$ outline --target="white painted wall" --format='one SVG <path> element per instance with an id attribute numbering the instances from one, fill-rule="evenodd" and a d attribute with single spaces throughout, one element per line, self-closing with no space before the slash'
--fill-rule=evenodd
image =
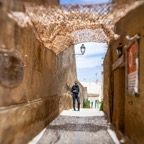
<path id="1" fill-rule="evenodd" d="M 79 82 L 85 87 L 87 87 L 87 90 L 88 94 L 97 94 L 101 95 L 101 82 L 96 82 L 98 83 L 94 82 Z"/>

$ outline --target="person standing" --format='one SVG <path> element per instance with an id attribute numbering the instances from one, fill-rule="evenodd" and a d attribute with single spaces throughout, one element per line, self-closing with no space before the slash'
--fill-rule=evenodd
<path id="1" fill-rule="evenodd" d="M 74 112 L 76 110 L 75 107 L 75 102 L 77 99 L 78 107 L 78 111 L 80 111 L 80 101 L 79 96 L 78 96 L 80 91 L 77 81 L 75 81 L 75 85 L 72 86 L 71 90 L 73 98 L 73 106 Z"/>

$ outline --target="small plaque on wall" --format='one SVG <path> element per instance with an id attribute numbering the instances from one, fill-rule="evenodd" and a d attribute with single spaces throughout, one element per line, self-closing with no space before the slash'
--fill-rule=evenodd
<path id="1" fill-rule="evenodd" d="M 139 91 L 139 56 L 138 41 L 136 40 L 134 40 L 129 46 L 127 49 L 127 60 L 126 58 L 127 62 L 127 94 L 130 95 L 134 96 L 138 95 Z"/>

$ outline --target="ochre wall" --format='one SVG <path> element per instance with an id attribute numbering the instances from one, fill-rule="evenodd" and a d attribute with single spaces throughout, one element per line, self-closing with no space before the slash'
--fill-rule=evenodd
<path id="1" fill-rule="evenodd" d="M 125 68 L 123 67 L 119 68 L 117 68 L 117 69 L 113 71 L 113 80 L 114 84 L 113 91 L 113 103 L 112 118 L 112 122 L 117 129 L 123 132 L 124 130 L 124 117 L 125 101 Z"/>
<path id="2" fill-rule="evenodd" d="M 76 72 L 76 61 L 74 53 L 74 47 L 73 45 L 65 51 L 60 53 L 58 56 L 57 60 L 58 62 L 58 81 L 60 84 L 58 88 L 58 93 L 61 95 L 65 95 L 68 97 L 61 97 L 65 99 L 62 100 L 62 102 L 64 101 L 68 104 L 67 105 L 72 105 L 72 100 L 71 103 L 67 103 L 67 99 L 71 100 L 72 98 L 71 88 L 74 84 L 75 81 L 78 81 L 78 84 L 80 89 L 79 98 L 80 96 L 80 101 L 81 105 L 79 106 L 83 107 L 83 100 L 86 96 L 87 98 L 87 93 L 82 85 L 77 79 L 77 75 L 75 74 Z M 63 109 L 67 109 L 67 106 L 66 107 Z M 77 104 L 76 102 L 76 106 L 77 108 Z M 65 77 L 62 76 L 66 75 L 65 76 Z M 69 106 L 68 107 L 69 109 Z"/>
<path id="3" fill-rule="evenodd" d="M 110 49 L 110 45 L 105 56 L 103 66 L 104 70 L 103 77 L 104 78 L 103 83 L 103 94 L 104 98 L 103 98 L 104 100 L 103 109 L 106 114 L 107 114 L 109 122 L 110 120 L 111 122 L 112 108 L 111 110 L 112 106 L 112 97 L 113 95 L 112 86 L 113 88 L 112 83 L 112 79 L 113 81 L 112 74 L 112 54 Z"/>
<path id="4" fill-rule="evenodd" d="M 123 45 L 127 45 L 128 44 L 128 40 L 126 40 L 125 36 L 128 35 L 131 37 L 137 34 L 141 35 L 140 43 L 139 44 L 139 53 L 140 63 L 139 76 L 140 76 L 139 80 L 140 90 L 140 95 L 136 97 L 134 96 L 129 96 L 125 94 L 126 89 L 123 88 L 126 86 L 121 84 L 124 83 L 126 76 L 125 78 L 123 70 L 126 68 L 124 66 L 122 71 L 122 68 L 118 68 L 111 72 L 113 76 L 113 87 L 111 84 L 110 90 L 111 88 L 114 93 L 113 94 L 112 102 L 113 100 L 112 115 L 112 121 L 116 128 L 124 132 L 133 142 L 137 144 L 141 144 L 144 143 L 144 111 L 143 107 L 144 103 L 144 74 L 143 76 L 144 70 L 144 65 L 143 67 L 144 59 L 144 55 L 143 57 L 144 49 L 144 36 L 143 38 L 144 30 L 144 19 L 143 15 L 144 11 L 144 5 L 142 5 L 135 9 L 130 12 L 117 23 L 115 27 L 116 31 L 116 33 L 121 35 L 121 36 L 118 40 L 112 41 L 110 45 L 110 49 L 112 54 L 112 63 L 113 63 L 119 58 L 116 54 L 116 49 L 121 41 Z M 105 99 L 109 99 L 111 95 L 104 95 Z M 108 110 L 107 113 L 109 114 Z M 121 126 L 124 125 L 124 129 L 123 126 Z M 123 124 L 122 123 L 124 120 Z"/>
<path id="5" fill-rule="evenodd" d="M 111 116 L 112 122 L 117 129 L 122 131 L 123 133 L 124 129 L 124 119 L 125 103 L 125 66 L 120 66 L 122 67 L 117 67 L 117 68 L 113 70 L 111 68 L 111 73 L 112 75 L 111 80 L 113 84 L 112 84 L 110 88 L 112 91 L 113 92 L 112 97 L 109 96 L 112 102 L 111 112 Z M 112 40 L 109 47 L 112 55 L 112 64 L 113 64 L 118 60 L 118 56 L 116 52 L 116 48 L 118 47 L 120 42 L 124 43 L 124 39 L 121 37 L 113 42 Z M 124 49 L 123 52 L 124 54 Z"/>
<path id="6" fill-rule="evenodd" d="M 142 35 L 141 36 L 139 48 L 140 66 L 139 73 L 140 79 L 139 77 L 140 90 L 140 94 L 138 97 L 130 96 L 125 95 L 125 134 L 129 136 L 136 144 L 140 144 L 144 143 L 144 108 L 143 110 L 144 102 L 144 65 L 143 67 L 144 59 L 144 55 L 143 57 L 144 49 L 144 36 L 143 38 L 144 30 L 144 19 L 143 15 L 144 11 L 144 5 L 143 5 L 132 11 L 122 19 L 118 22 L 117 27 L 117 33 L 123 34 L 123 33 L 127 32 L 127 35 L 133 36 L 138 33 Z"/>
<path id="7" fill-rule="evenodd" d="M 64 96 L 65 97 L 61 97 L 61 103 L 65 103 L 66 104 L 62 106 L 64 106 L 63 109 L 69 109 L 72 105 L 72 101 L 71 88 L 75 81 L 76 79 L 77 81 L 76 68 L 76 63 L 74 53 L 74 47 L 72 44 L 72 46 L 63 52 L 62 52 L 57 56 L 58 70 L 58 79 L 57 83 L 59 84 L 58 87 L 58 93 L 60 96 Z"/>
<path id="8" fill-rule="evenodd" d="M 4 11 L 4 6 L 0 10 L 0 52 L 4 44 L 7 51 L 13 49 L 17 50 L 20 54 L 22 58 L 22 62 L 24 63 L 24 74 L 22 82 L 15 88 L 5 87 L 0 83 L 0 144 L 25 144 L 29 141 L 44 128 L 48 125 L 48 123 L 54 119 L 63 109 L 67 109 L 71 108 L 71 96 L 66 86 L 67 81 L 70 81 L 72 84 L 76 78 L 75 60 L 72 54 L 74 51 L 73 46 L 64 52 L 57 56 L 51 51 L 43 46 L 35 37 L 34 31 L 32 27 L 21 28 L 13 21 L 9 19 Z M 0 69 L 1 74 L 2 69 Z"/>

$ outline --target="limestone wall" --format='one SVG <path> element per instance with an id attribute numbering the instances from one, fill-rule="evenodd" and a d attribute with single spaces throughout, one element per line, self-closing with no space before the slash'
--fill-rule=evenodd
<path id="1" fill-rule="evenodd" d="M 76 73 L 76 65 L 75 56 L 73 55 L 74 53 L 74 46 L 72 45 L 71 47 L 64 51 L 59 54 L 57 58 L 58 68 L 58 82 L 56 83 L 60 84 L 58 86 L 58 94 L 61 96 L 65 96 L 61 98 L 61 103 L 66 103 L 62 106 L 64 106 L 64 109 L 69 109 L 72 105 L 72 101 L 71 88 L 74 83 L 74 82 L 77 78 Z"/>
<path id="2" fill-rule="evenodd" d="M 113 95 L 112 91 L 113 93 L 112 88 L 112 79 L 113 81 L 112 74 L 112 57 L 111 48 L 110 45 L 105 56 L 103 65 L 104 69 L 103 78 L 104 76 L 103 85 L 103 96 L 104 96 L 103 100 L 104 102 L 103 107 L 104 111 L 107 115 L 108 116 L 108 120 L 111 121 L 112 112 L 111 107 L 112 109 L 112 95 Z"/>
<path id="3" fill-rule="evenodd" d="M 66 86 L 67 81 L 73 82 L 76 77 L 75 60 L 72 54 L 74 49 L 72 47 L 68 49 L 64 52 L 57 56 L 51 51 L 43 46 L 35 37 L 34 29 L 31 27 L 20 28 L 13 20 L 9 19 L 4 11 L 5 9 L 3 5 L 0 8 L 0 66 L 0 130 L 0 144 L 25 144 L 29 141 L 38 133 L 64 109 L 68 109 L 71 108 L 71 97 Z"/>
<path id="4" fill-rule="evenodd" d="M 140 90 L 140 94 L 138 97 L 130 96 L 125 95 L 125 132 L 136 144 L 144 143 L 144 135 L 143 137 L 144 131 L 144 111 L 143 107 L 144 103 L 144 66 L 143 67 L 144 59 L 144 55 L 143 57 L 144 49 L 144 40 L 143 36 L 144 32 L 144 19 L 143 15 L 144 11 L 144 5 L 132 11 L 122 19 L 118 22 L 117 27 L 117 32 L 118 34 L 122 34 L 126 32 L 128 36 L 134 36 L 134 35 L 139 33 L 141 36 L 141 38 L 139 44 L 139 51 L 140 63 L 139 76 L 140 76 L 139 80 Z"/>
<path id="5" fill-rule="evenodd" d="M 68 109 L 72 104 L 72 96 L 71 89 L 77 79 L 76 70 L 76 64 L 75 66 L 76 61 L 74 53 L 74 47 L 73 45 L 66 50 L 67 51 L 62 52 L 59 54 L 57 59 L 58 63 L 58 83 L 60 83 L 60 84 L 58 88 L 58 92 L 60 95 L 64 95 L 67 97 L 62 97 L 62 98 L 61 102 L 65 102 L 66 105 L 62 105 L 64 106 L 64 109 Z M 83 98 L 87 96 L 87 92 L 85 91 L 83 86 L 82 86 L 80 82 L 78 82 L 78 84 L 80 88 L 80 92 L 79 96 L 80 96 L 81 107 L 83 107 Z M 77 102 L 76 105 L 77 107 Z M 65 74 L 65 78 L 64 76 Z"/>
<path id="6" fill-rule="evenodd" d="M 112 116 L 111 114 L 112 121 L 116 128 L 120 130 L 131 139 L 134 143 L 139 144 L 144 143 L 144 139 L 143 135 L 144 131 L 144 120 L 143 122 L 144 116 L 144 111 L 143 107 L 144 103 L 144 75 L 143 77 L 144 69 L 143 65 L 144 61 L 144 56 L 143 58 L 144 48 L 143 49 L 144 41 L 143 37 L 144 29 L 144 20 L 143 16 L 144 10 L 144 4 L 136 9 L 135 9 L 130 12 L 117 23 L 115 27 L 117 35 L 118 34 L 122 36 L 120 38 L 116 40 L 111 42 L 110 46 L 111 46 L 112 59 L 112 63 L 113 63 L 119 58 L 116 54 L 116 49 L 121 41 L 123 45 L 127 45 L 128 44 L 128 40 L 126 40 L 126 35 L 128 35 L 132 37 L 137 34 L 141 34 L 141 38 L 139 42 L 139 51 L 140 63 L 139 68 L 140 66 L 139 72 L 139 76 L 140 76 L 139 80 L 140 90 L 140 95 L 136 97 L 134 96 L 129 96 L 125 93 L 126 89 L 125 84 L 126 84 L 125 79 L 128 79 L 125 75 L 125 70 L 126 65 L 122 65 L 124 66 L 118 68 L 113 71 L 112 72 L 111 70 L 113 79 L 112 81 L 113 85 L 109 88 L 113 90 L 112 105 Z M 106 100 L 110 98 L 110 95 L 104 95 Z M 105 105 L 106 113 L 110 114 Z"/>

